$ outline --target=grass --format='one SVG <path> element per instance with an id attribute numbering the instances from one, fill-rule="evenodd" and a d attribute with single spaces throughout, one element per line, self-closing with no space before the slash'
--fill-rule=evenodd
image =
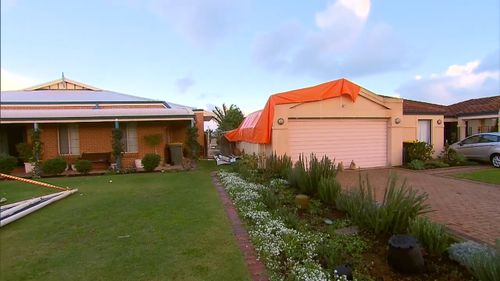
<path id="1" fill-rule="evenodd" d="M 494 184 L 500 184 L 500 169 L 496 168 L 489 168 L 491 169 L 487 169 L 471 172 L 454 174 L 453 176 L 455 177 L 468 179 L 472 180 L 477 181 Z"/>
<path id="2" fill-rule="evenodd" d="M 4 227 L 0 231 L 0 280 L 250 280 L 249 274 L 215 189 L 211 184 L 209 172 L 215 168 L 214 163 L 202 162 L 199 169 L 191 172 L 138 174 L 56 178 L 45 180 L 53 184 L 78 188 L 79 192 L 44 208 Z M 22 183 L 0 181 L 0 194 L 5 197 L 23 199 L 42 194 L 46 191 L 35 186 L 29 187 Z M 33 194 L 27 194 L 31 187 Z"/>

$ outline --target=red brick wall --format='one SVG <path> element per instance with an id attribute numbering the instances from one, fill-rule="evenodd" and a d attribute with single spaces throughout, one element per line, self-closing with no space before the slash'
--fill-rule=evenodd
<path id="1" fill-rule="evenodd" d="M 190 121 L 158 121 L 154 122 L 137 122 L 137 129 L 138 153 L 125 153 L 123 157 L 123 167 L 133 167 L 135 159 L 141 159 L 146 153 L 154 153 L 154 148 L 147 144 L 144 139 L 145 135 L 158 134 L 162 136 L 161 142 L 156 149 L 156 153 L 160 155 L 163 163 L 165 154 L 164 149 L 168 143 L 179 142 L 184 144 L 186 136 L 186 128 L 190 125 Z M 100 123 L 79 123 L 80 153 L 87 152 L 112 152 L 111 144 L 112 140 L 112 128 L 114 128 L 114 123 L 110 122 L 104 122 Z M 41 139 L 43 143 L 43 149 L 42 160 L 53 158 L 59 155 L 58 148 L 58 124 L 40 124 L 41 134 Z M 74 161 L 80 156 L 64 156 L 67 160 Z M 30 136 L 32 129 L 28 129 L 28 136 Z"/>
<path id="2" fill-rule="evenodd" d="M 198 131 L 198 136 L 197 140 L 199 144 L 200 144 L 202 148 L 200 152 L 203 156 L 205 152 L 204 132 L 204 112 L 202 111 L 195 111 L 195 118 L 196 124 Z"/>

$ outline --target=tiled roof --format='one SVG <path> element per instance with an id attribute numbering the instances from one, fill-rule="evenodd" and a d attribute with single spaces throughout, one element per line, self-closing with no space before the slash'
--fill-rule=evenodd
<path id="1" fill-rule="evenodd" d="M 18 91 L 2 91 L 0 96 L 2 103 L 69 103 L 67 102 L 75 103 L 88 102 L 92 103 L 101 102 L 99 103 L 108 102 L 162 102 L 149 99 L 125 94 L 104 90 L 93 91 L 85 90 L 43 90 L 31 91 L 22 90 Z"/>
<path id="2" fill-rule="evenodd" d="M 468 115 L 485 114 L 498 113 L 500 109 L 500 95 L 496 96 L 474 99 L 472 99 L 454 104 L 447 106 L 447 111 L 445 116 L 450 117 L 454 117 Z"/>
<path id="3" fill-rule="evenodd" d="M 447 117 L 455 117 L 469 115 L 481 115 L 498 113 L 500 109 L 500 96 L 493 96 L 484 98 L 472 99 L 447 106 L 423 102 L 404 99 L 403 102 L 403 114 L 409 115 L 418 114 L 443 115 Z"/>
<path id="4" fill-rule="evenodd" d="M 403 114 L 411 115 L 413 114 L 417 114 L 444 115 L 446 111 L 446 106 L 435 104 L 423 102 L 404 99 L 403 100 Z"/>

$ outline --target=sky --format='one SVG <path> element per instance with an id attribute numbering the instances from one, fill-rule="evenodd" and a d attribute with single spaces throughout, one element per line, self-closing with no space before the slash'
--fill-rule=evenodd
<path id="1" fill-rule="evenodd" d="M 467 99 L 500 94 L 500 0 L 444 0 L 440 1 L 354 0 L 251 1 L 247 0 L 119 0 L 54 1 L 1 0 L 1 90 L 20 89 L 60 78 L 63 71 L 67 78 L 104 89 L 211 110 L 215 106 L 235 104 L 246 114 L 262 109 L 270 94 L 306 87 L 341 78 L 346 78 L 378 94 L 443 104 L 449 104 Z"/>

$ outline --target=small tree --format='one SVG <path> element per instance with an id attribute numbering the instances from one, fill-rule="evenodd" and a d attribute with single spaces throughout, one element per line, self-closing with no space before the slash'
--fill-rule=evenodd
<path id="1" fill-rule="evenodd" d="M 194 125 L 188 128 L 187 130 L 186 147 L 187 152 L 187 156 L 192 159 L 198 159 L 201 148 L 201 145 L 197 142 L 198 136 L 198 131 L 195 123 Z"/>
<path id="2" fill-rule="evenodd" d="M 220 109 L 217 105 L 213 111 L 215 116 L 214 119 L 218 126 L 216 133 L 218 137 L 222 135 L 222 133 L 236 128 L 240 125 L 244 118 L 242 111 L 236 105 L 232 104 L 228 107 L 224 103 Z"/>
<path id="3" fill-rule="evenodd" d="M 33 161 L 33 146 L 25 142 L 23 142 L 16 145 L 16 150 L 18 153 L 19 157 L 22 161 L 26 163 L 32 161 Z"/>
<path id="4" fill-rule="evenodd" d="M 33 178 L 40 178 L 41 176 L 41 161 L 40 161 L 42 153 L 42 148 L 43 144 L 41 141 L 41 131 L 39 128 L 35 128 L 32 132 L 31 138 L 33 149 L 33 161 L 34 165 L 32 175 Z"/>
<path id="5" fill-rule="evenodd" d="M 162 137 L 162 135 L 160 134 L 150 134 L 152 135 L 148 135 L 144 136 L 144 139 L 147 144 L 153 147 L 154 147 L 154 152 L 156 155 L 157 151 L 157 146 L 161 143 Z"/>
<path id="6" fill-rule="evenodd" d="M 121 161 L 123 149 L 123 145 L 122 141 L 123 133 L 119 128 L 114 128 L 112 131 L 112 153 L 116 161 L 116 167 L 117 171 L 121 171 Z"/>

